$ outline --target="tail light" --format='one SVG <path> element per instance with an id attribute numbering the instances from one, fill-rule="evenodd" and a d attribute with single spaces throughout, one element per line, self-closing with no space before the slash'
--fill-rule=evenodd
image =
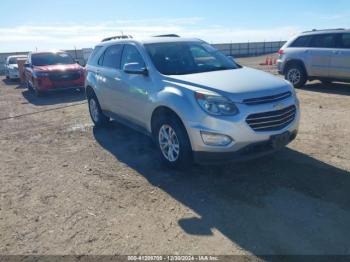
<path id="1" fill-rule="evenodd" d="M 278 52 L 278 53 L 280 56 L 284 55 L 284 50 L 280 49 Z"/>

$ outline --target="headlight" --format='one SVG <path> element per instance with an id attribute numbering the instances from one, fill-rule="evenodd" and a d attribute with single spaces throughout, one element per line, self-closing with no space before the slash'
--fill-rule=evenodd
<path id="1" fill-rule="evenodd" d="M 49 75 L 49 73 L 45 72 L 35 72 L 35 76 L 38 77 L 48 77 Z"/>
<path id="2" fill-rule="evenodd" d="M 231 116 L 236 115 L 240 112 L 236 106 L 233 102 L 226 98 L 220 95 L 214 93 L 210 93 L 196 92 L 195 97 L 198 103 L 203 110 L 210 115 L 219 116 Z"/>

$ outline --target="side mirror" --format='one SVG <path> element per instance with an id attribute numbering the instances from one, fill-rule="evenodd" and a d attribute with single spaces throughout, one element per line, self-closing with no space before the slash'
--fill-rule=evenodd
<path id="1" fill-rule="evenodd" d="M 148 75 L 148 71 L 146 67 L 145 66 L 138 63 L 128 63 L 130 64 L 125 64 L 123 70 L 125 73 L 132 74 L 144 75 L 146 76 Z"/>
<path id="2" fill-rule="evenodd" d="M 75 59 L 75 62 L 80 65 L 80 61 L 77 59 Z"/>

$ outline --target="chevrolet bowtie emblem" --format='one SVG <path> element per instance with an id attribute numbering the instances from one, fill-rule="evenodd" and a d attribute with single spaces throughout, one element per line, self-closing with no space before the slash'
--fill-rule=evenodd
<path id="1" fill-rule="evenodd" d="M 279 103 L 274 105 L 274 109 L 279 110 L 281 110 L 285 108 L 285 105 L 283 103 Z"/>

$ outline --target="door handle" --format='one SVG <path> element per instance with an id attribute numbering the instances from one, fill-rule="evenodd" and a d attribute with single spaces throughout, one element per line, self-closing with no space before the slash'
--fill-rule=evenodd
<path id="1" fill-rule="evenodd" d="M 334 54 L 338 55 L 342 53 L 339 51 L 333 51 L 333 55 Z"/>

